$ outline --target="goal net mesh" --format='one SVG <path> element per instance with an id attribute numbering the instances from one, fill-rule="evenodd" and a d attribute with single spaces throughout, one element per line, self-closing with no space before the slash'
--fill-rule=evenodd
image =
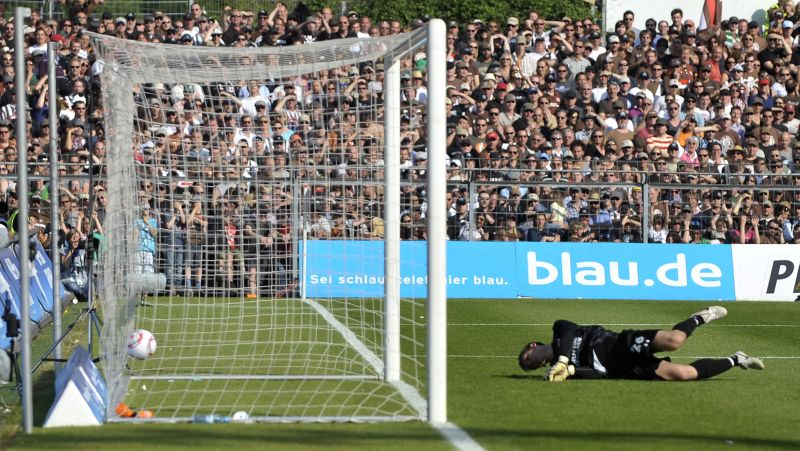
<path id="1" fill-rule="evenodd" d="M 387 229 L 384 166 L 384 94 L 401 96 L 401 89 L 384 86 L 384 73 L 393 62 L 409 69 L 420 61 L 427 35 L 422 31 L 376 39 L 347 39 L 287 47 L 227 48 L 158 45 L 92 34 L 93 44 L 102 68 L 102 101 L 108 140 L 108 201 L 97 291 L 103 319 L 103 370 L 110 387 L 110 411 L 118 402 L 154 411 L 156 420 L 181 421 L 199 415 L 247 412 L 251 419 L 263 421 L 358 421 L 405 420 L 425 417 L 425 241 L 403 247 L 401 269 L 400 380 L 387 380 L 384 373 L 383 243 Z M 403 167 L 400 208 L 404 239 L 424 239 L 423 153 L 412 145 L 424 141 L 425 103 L 410 99 L 402 105 L 403 153 L 419 157 Z M 128 335 L 138 327 L 154 332 L 158 350 L 147 360 L 132 360 L 126 354 Z M 162 274 L 167 286 L 155 283 Z"/>

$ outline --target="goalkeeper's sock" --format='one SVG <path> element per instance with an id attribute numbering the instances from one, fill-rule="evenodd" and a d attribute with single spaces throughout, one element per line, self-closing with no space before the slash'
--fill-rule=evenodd
<path id="1" fill-rule="evenodd" d="M 679 330 L 685 333 L 688 338 L 692 334 L 696 327 L 704 323 L 702 317 L 695 315 L 677 324 L 673 328 L 673 330 Z"/>
<path id="2" fill-rule="evenodd" d="M 701 359 L 689 364 L 695 368 L 698 374 L 697 379 L 704 379 L 713 377 L 726 371 L 734 367 L 736 363 L 733 358 L 725 358 L 721 359 Z"/>

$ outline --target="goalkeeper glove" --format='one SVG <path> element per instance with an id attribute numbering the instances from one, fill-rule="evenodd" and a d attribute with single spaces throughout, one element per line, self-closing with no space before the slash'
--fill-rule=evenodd
<path id="1" fill-rule="evenodd" d="M 549 381 L 554 382 L 560 382 L 566 380 L 570 376 L 574 375 L 575 370 L 574 365 L 569 365 L 569 359 L 565 356 L 560 356 L 557 362 L 550 369 L 547 375 Z"/>

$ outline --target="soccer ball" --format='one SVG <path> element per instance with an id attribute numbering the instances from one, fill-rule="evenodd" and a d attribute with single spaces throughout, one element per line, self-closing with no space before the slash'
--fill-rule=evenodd
<path id="1" fill-rule="evenodd" d="M 139 329 L 134 331 L 133 331 L 129 337 L 127 350 L 129 356 L 139 360 L 143 360 L 148 358 L 153 355 L 156 350 L 156 340 L 152 333 L 143 329 Z"/>

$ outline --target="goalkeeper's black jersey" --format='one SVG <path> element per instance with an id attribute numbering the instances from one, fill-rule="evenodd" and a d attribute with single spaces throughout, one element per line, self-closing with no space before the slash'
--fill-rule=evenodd
<path id="1" fill-rule="evenodd" d="M 553 363 L 562 355 L 567 356 L 575 367 L 578 377 L 590 378 L 595 377 L 603 377 L 607 375 L 606 363 L 617 339 L 617 333 L 605 329 L 599 325 L 582 326 L 566 320 L 558 320 L 553 325 L 553 339 L 552 344 L 554 352 Z"/>

